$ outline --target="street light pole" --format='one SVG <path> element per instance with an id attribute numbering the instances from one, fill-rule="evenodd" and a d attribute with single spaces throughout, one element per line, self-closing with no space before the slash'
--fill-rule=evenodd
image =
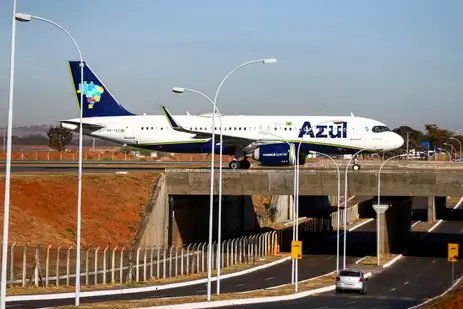
<path id="1" fill-rule="evenodd" d="M 462 144 L 460 140 L 454 137 L 450 137 L 451 140 L 456 140 L 458 142 L 459 146 L 459 161 L 461 161 L 462 155 Z"/>
<path id="2" fill-rule="evenodd" d="M 343 269 L 347 268 L 346 267 L 346 251 L 347 231 L 347 206 L 348 196 L 347 198 L 348 190 L 348 169 L 351 163 L 352 159 L 356 157 L 357 155 L 366 150 L 367 149 L 362 149 L 358 151 L 349 159 L 345 169 L 345 173 L 344 186 L 345 184 L 344 193 L 344 224 L 343 245 Z"/>
<path id="3" fill-rule="evenodd" d="M 175 93 L 180 94 L 186 91 L 200 95 L 213 105 L 212 123 L 211 152 L 210 182 L 210 194 L 209 217 L 209 227 L 208 242 L 207 263 L 208 267 L 207 288 L 207 300 L 210 301 L 211 299 L 211 292 L 212 270 L 212 246 L 213 224 L 213 208 L 214 186 L 214 173 L 215 139 L 215 115 L 217 110 L 215 102 L 211 99 L 205 94 L 199 91 L 187 88 L 179 87 L 175 87 L 171 90 Z M 221 117 L 220 114 L 219 112 L 219 117 Z"/>
<path id="4" fill-rule="evenodd" d="M 13 111 L 14 81 L 15 48 L 15 39 L 16 25 L 15 21 L 16 7 L 16 0 L 13 0 L 12 29 L 11 36 L 10 57 L 9 92 L 8 115 L 6 156 L 5 177 L 4 208 L 3 233 L 2 255 L 0 293 L 0 309 L 5 309 L 6 301 L 5 303 L 7 283 L 7 270 L 8 248 L 9 219 L 10 197 L 11 169 L 11 159 L 12 137 Z"/>
<path id="5" fill-rule="evenodd" d="M 380 175 L 381 177 L 381 172 L 385 164 L 389 161 L 396 158 L 406 156 L 408 157 L 408 153 L 404 154 L 393 156 L 385 160 L 381 165 L 378 172 L 377 189 L 378 189 L 377 198 L 377 208 L 376 212 L 377 216 L 376 221 L 377 219 L 377 264 L 379 267 L 380 263 L 380 205 L 380 197 L 381 193 L 380 192 L 381 180 Z"/>
<path id="6" fill-rule="evenodd" d="M 215 151 L 215 125 L 214 121 L 216 112 L 219 112 L 220 126 L 219 166 L 218 212 L 218 225 L 217 248 L 216 258 L 217 278 L 217 296 L 220 292 L 221 258 L 221 240 L 222 194 L 222 182 L 223 150 L 223 140 L 221 116 L 217 107 L 217 98 L 224 83 L 234 72 L 243 67 L 255 63 L 272 64 L 278 61 L 274 58 L 267 58 L 265 59 L 259 59 L 246 62 L 232 69 L 222 80 L 217 89 L 213 100 L 201 92 L 195 90 L 177 87 L 173 88 L 174 93 L 182 93 L 187 90 L 200 95 L 204 97 L 214 105 L 212 130 L 213 134 L 212 147 L 211 153 L 212 157 L 211 162 L 211 193 L 210 226 L 210 246 L 212 246 L 212 231 L 213 183 L 213 174 L 214 168 L 213 163 Z M 210 279 L 208 275 L 208 300 L 210 300 Z M 211 266 L 208 271 L 208 274 L 211 270 Z"/>
<path id="7" fill-rule="evenodd" d="M 80 299 L 80 258 L 81 236 L 81 222 L 82 194 L 82 151 L 83 129 L 82 121 L 83 117 L 83 94 L 84 90 L 83 73 L 84 64 L 81 51 L 77 43 L 70 33 L 64 28 L 58 24 L 48 19 L 29 14 L 19 13 L 15 13 L 15 19 L 19 21 L 26 22 L 30 21 L 33 19 L 42 21 L 52 25 L 64 32 L 73 43 L 78 53 L 80 61 L 80 83 L 81 87 L 80 96 L 80 112 L 79 135 L 79 151 L 78 174 L 78 186 L 77 209 L 76 245 L 76 273 L 75 296 L 75 305 L 79 307 Z"/>
<path id="8" fill-rule="evenodd" d="M 330 159 L 334 164 L 336 166 L 337 174 L 337 245 L 336 266 L 336 273 L 339 273 L 339 256 L 340 238 L 339 240 L 340 234 L 340 170 L 338 165 L 334 159 L 329 155 L 328 154 L 316 151 L 310 151 L 310 153 L 318 154 Z"/>

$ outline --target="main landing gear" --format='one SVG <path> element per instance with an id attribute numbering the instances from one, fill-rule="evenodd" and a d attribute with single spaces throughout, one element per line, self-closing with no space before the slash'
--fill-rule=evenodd
<path id="1" fill-rule="evenodd" d="M 245 158 L 244 159 L 239 161 L 235 159 L 229 162 L 229 165 L 230 169 L 236 170 L 237 169 L 249 169 L 251 165 L 249 161 Z"/>

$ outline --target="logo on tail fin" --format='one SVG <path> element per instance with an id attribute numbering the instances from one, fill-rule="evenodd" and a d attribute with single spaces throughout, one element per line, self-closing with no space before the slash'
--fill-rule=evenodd
<path id="1" fill-rule="evenodd" d="M 88 105 L 88 109 L 93 109 L 94 104 L 100 102 L 101 96 L 101 95 L 104 91 L 104 89 L 102 86 L 96 85 L 92 82 L 88 83 L 84 81 L 83 85 L 79 83 L 79 90 L 76 92 L 79 93 L 83 90 L 83 93 L 86 97 Z"/>

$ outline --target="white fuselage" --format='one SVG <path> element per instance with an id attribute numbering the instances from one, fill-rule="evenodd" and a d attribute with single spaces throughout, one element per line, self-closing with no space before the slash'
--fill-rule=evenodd
<path id="1" fill-rule="evenodd" d="M 391 131 L 382 123 L 368 118 L 348 116 L 221 116 L 217 115 L 215 121 L 216 135 L 220 134 L 220 128 L 223 135 L 230 138 L 253 140 L 257 143 L 287 143 L 298 143 L 302 141 L 304 145 L 323 146 L 330 147 L 332 153 L 348 149 L 364 149 L 375 152 L 393 150 L 402 146 L 403 140 L 399 135 Z M 99 125 L 103 128 L 95 130 L 86 130 L 84 134 L 118 143 L 153 149 L 177 152 L 206 152 L 185 145 L 208 143 L 211 138 L 195 138 L 196 134 L 176 131 L 170 125 L 165 116 L 161 115 L 135 115 L 131 116 L 91 117 L 83 119 L 84 124 Z M 175 115 L 175 120 L 181 124 L 185 129 L 197 132 L 212 133 L 212 115 Z M 79 129 L 75 124 L 80 119 L 69 119 L 73 124 L 62 122 L 62 126 L 73 130 Z M 253 144 L 243 146 L 241 150 L 245 152 L 252 152 Z"/>

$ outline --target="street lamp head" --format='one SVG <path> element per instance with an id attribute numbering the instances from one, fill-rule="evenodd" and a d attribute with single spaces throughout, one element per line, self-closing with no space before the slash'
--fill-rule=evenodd
<path id="1" fill-rule="evenodd" d="M 265 59 L 261 62 L 264 64 L 272 64 L 277 62 L 277 59 L 275 58 L 269 58 Z"/>
<path id="2" fill-rule="evenodd" d="M 185 92 L 185 89 L 181 87 L 174 87 L 173 89 L 172 87 L 172 91 L 177 94 L 181 94 Z"/>
<path id="3" fill-rule="evenodd" d="M 31 14 L 23 13 L 16 13 L 15 16 L 16 21 L 27 22 L 31 21 L 32 17 L 32 15 Z"/>
<path id="4" fill-rule="evenodd" d="M 449 143 L 445 143 L 444 141 L 443 145 L 451 145 Z"/>

